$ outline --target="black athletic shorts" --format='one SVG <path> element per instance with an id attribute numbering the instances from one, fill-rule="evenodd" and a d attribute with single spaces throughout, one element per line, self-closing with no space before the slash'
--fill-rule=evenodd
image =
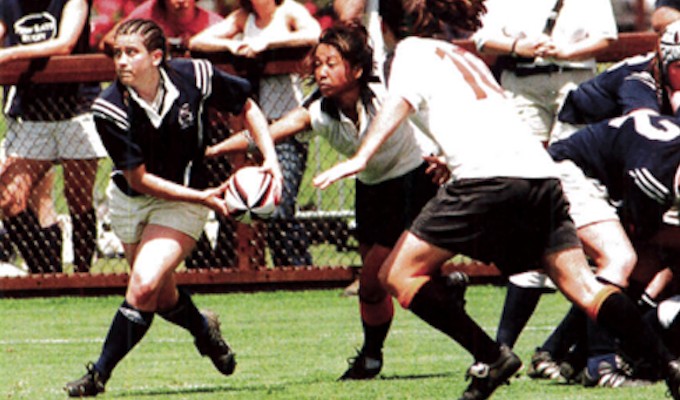
<path id="1" fill-rule="evenodd" d="M 414 222 L 410 230 L 414 234 L 429 243 L 457 254 L 462 254 L 486 263 L 494 263 L 504 274 L 508 275 L 541 267 L 542 256 L 562 250 L 581 246 L 575 227 L 568 213 L 569 204 L 563 194 L 559 179 L 489 178 L 485 179 L 464 179 L 447 184 L 425 208 Z"/>
<path id="2" fill-rule="evenodd" d="M 427 162 L 406 174 L 374 185 L 369 185 L 356 181 L 356 220 L 357 224 L 356 235 L 357 239 L 361 244 L 368 245 L 377 244 L 392 248 L 400 236 L 410 225 L 426 203 L 436 194 L 439 186 L 432 182 L 431 176 L 426 174 Z"/>

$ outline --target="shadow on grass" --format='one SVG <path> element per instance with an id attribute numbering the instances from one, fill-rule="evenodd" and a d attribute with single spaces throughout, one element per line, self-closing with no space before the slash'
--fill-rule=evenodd
<path id="1" fill-rule="evenodd" d="M 444 378 L 449 378 L 458 375 L 451 372 L 447 373 L 441 373 L 421 374 L 399 375 L 380 376 L 379 380 L 417 380 L 421 379 Z"/>
<path id="2" fill-rule="evenodd" d="M 193 387 L 169 388 L 154 388 L 130 390 L 116 394 L 115 397 L 128 398 L 139 398 L 145 396 L 149 397 L 160 396 L 184 396 L 192 394 L 227 393 L 252 393 L 261 391 L 265 391 L 269 393 L 283 391 L 289 385 L 279 384 L 273 385 L 236 386 L 230 385 L 208 385 Z"/>
<path id="3" fill-rule="evenodd" d="M 161 387 L 142 389 L 129 390 L 117 393 L 113 396 L 123 398 L 135 398 L 161 396 L 165 397 L 178 396 L 184 396 L 194 394 L 229 393 L 250 393 L 265 392 L 270 396 L 272 393 L 288 391 L 291 387 L 301 385 L 307 385 L 319 383 L 327 383 L 350 384 L 354 381 L 335 381 L 321 382 L 317 380 L 307 381 L 288 382 L 276 384 L 242 385 L 230 385 L 226 384 L 212 385 L 205 385 L 190 387 L 179 387 L 175 388 L 167 387 Z M 403 375 L 382 375 L 375 380 L 381 381 L 412 380 L 432 379 L 437 378 L 451 378 L 456 374 L 450 373 L 415 374 Z"/>

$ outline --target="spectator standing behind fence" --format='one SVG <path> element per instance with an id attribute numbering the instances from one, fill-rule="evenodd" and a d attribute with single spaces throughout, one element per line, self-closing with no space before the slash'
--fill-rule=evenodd
<path id="1" fill-rule="evenodd" d="M 8 129 L 4 145 L 7 158 L 0 172 L 0 207 L 3 213 L 3 224 L 26 260 L 34 260 L 41 269 L 32 272 L 61 271 L 61 234 L 42 231 L 35 215 L 27 205 L 30 196 L 38 184 L 55 164 L 61 164 L 64 172 L 64 191 L 73 227 L 74 269 L 80 272 L 89 271 L 96 245 L 96 216 L 93 206 L 93 191 L 99 158 L 104 157 L 106 153 L 95 131 L 91 114 L 87 113 L 92 92 L 96 87 L 78 83 L 68 84 L 36 84 L 29 82 L 22 82 L 5 89 L 5 109 Z M 6 46 L 0 50 L 0 64 L 10 61 L 42 58 L 57 55 L 87 53 L 89 43 L 88 2 L 84 0 L 53 0 L 49 1 L 4 1 L 0 13 L 0 33 Z M 46 271 L 45 261 L 51 261 L 51 267 Z"/>
<path id="2" fill-rule="evenodd" d="M 506 62 L 500 78 L 501 85 L 513 98 L 523 119 L 529 123 L 533 134 L 544 143 L 558 139 L 574 131 L 574 127 L 561 125 L 557 119 L 557 111 L 568 91 L 577 84 L 596 76 L 596 60 L 593 55 L 608 46 L 610 42 L 617 38 L 617 28 L 611 4 L 609 0 L 529 0 L 509 2 L 502 0 L 489 0 L 487 4 L 488 13 L 483 19 L 483 27 L 472 36 L 478 49 L 483 53 L 499 55 Z M 522 7 L 523 12 L 518 14 L 515 7 Z"/>
<path id="3" fill-rule="evenodd" d="M 236 55 L 253 58 L 267 50 L 285 47 L 308 46 L 316 43 L 320 33 L 320 27 L 318 23 L 305 7 L 294 0 L 240 0 L 240 7 L 231 13 L 221 22 L 212 26 L 190 40 L 190 50 L 206 52 L 217 52 L 228 51 Z M 309 237 L 303 225 L 295 219 L 297 196 L 306 165 L 307 157 L 307 144 L 301 143 L 294 138 L 290 138 L 275 145 L 284 176 L 284 191 L 282 201 L 274 214 L 267 223 L 267 239 L 274 265 L 311 265 L 312 259 L 309 250 Z M 302 98 L 301 79 L 295 74 L 283 74 L 261 77 L 253 84 L 259 85 L 258 102 L 266 116 L 271 121 L 278 119 L 286 112 L 300 105 Z"/>
<path id="4" fill-rule="evenodd" d="M 91 28 L 90 45 L 92 49 L 101 49 L 100 44 L 105 35 L 114 28 L 115 25 L 127 16 L 138 6 L 146 0 L 93 0 L 90 21 Z"/>
<path id="5" fill-rule="evenodd" d="M 219 14 L 202 8 L 196 4 L 196 0 L 147 0 L 134 9 L 123 21 L 140 18 L 153 20 L 162 28 L 168 40 L 172 55 L 186 55 L 188 41 L 191 37 L 223 19 Z M 101 50 L 111 49 L 115 28 L 106 34 L 100 45 Z"/>
<path id="6" fill-rule="evenodd" d="M 461 399 L 486 399 L 521 368 L 521 361 L 511 350 L 496 343 L 464 310 L 465 283 L 442 275 L 441 266 L 457 253 L 488 263 L 492 262 L 506 275 L 542 266 L 566 296 L 600 324 L 612 330 L 636 354 L 653 354 L 661 360 L 671 393 L 675 399 L 680 398 L 680 361 L 674 360 L 651 327 L 644 323 L 633 302 L 615 286 L 599 282 L 590 270 L 568 211 L 568 204 L 562 192 L 555 165 L 541 145 L 527 133 L 528 128 L 482 60 L 449 42 L 428 38 L 444 31 L 445 27 L 469 29 L 480 27 L 479 15 L 485 10 L 482 1 L 434 0 L 398 2 L 383 0 L 380 8 L 387 47 L 395 49 L 388 85 L 388 98 L 372 123 L 356 155 L 315 177 L 314 184 L 323 189 L 338 179 L 360 172 L 401 121 L 409 117 L 440 146 L 454 176 L 425 207 L 407 231 L 402 235 L 380 270 L 381 281 L 402 305 L 461 344 L 476 360 L 468 372 L 471 382 Z"/>
<path id="7" fill-rule="evenodd" d="M 177 288 L 174 275 L 176 268 L 192 250 L 204 227 L 210 209 L 221 215 L 228 214 L 223 196 L 226 185 L 205 189 L 194 185 L 191 166 L 202 159 L 205 149 L 203 130 L 207 125 L 206 108 L 211 106 L 243 117 L 264 157 L 263 170 L 273 173 L 275 194 L 280 195 L 282 177 L 273 145 L 267 130 L 267 121 L 257 105 L 249 97 L 251 88 L 247 81 L 225 74 L 204 60 L 176 59 L 167 61 L 166 42 L 162 29 L 151 20 L 134 20 L 125 21 L 117 29 L 114 39 L 114 61 L 117 78 L 94 103 L 93 110 L 98 131 L 114 163 L 114 170 L 108 190 L 110 201 L 112 228 L 122 241 L 131 272 L 125 299 L 113 319 L 99 359 L 82 378 L 68 383 L 65 388 L 71 397 L 94 396 L 103 391 L 114 367 L 142 338 L 149 328 L 155 314 L 188 330 L 195 337 L 195 345 L 201 354 L 210 358 L 217 369 L 226 376 L 234 372 L 235 364 L 234 353 L 222 338 L 216 315 L 197 310 L 188 292 Z"/>
<path id="8" fill-rule="evenodd" d="M 426 160 L 436 161 L 434 144 L 428 140 L 408 121 L 398 127 L 398 132 L 386 142 L 366 169 L 357 175 L 356 190 L 356 212 L 357 226 L 356 235 L 363 264 L 360 276 L 359 304 L 365 343 L 341 379 L 371 379 L 379 373 L 383 363 L 382 348 L 394 315 L 392 300 L 378 280 L 378 270 L 401 234 L 428 200 L 435 194 L 439 184 L 448 178 L 448 169 L 443 165 L 436 165 L 429 169 Z M 379 107 L 385 89 L 382 84 L 374 82 L 372 48 L 368 45 L 367 32 L 357 21 L 350 25 L 336 25 L 323 32 L 317 45 L 310 54 L 310 65 L 321 97 L 293 110 L 269 127 L 275 141 L 296 135 L 308 141 L 312 135 L 319 135 L 326 139 L 334 149 L 344 156 L 353 155 Z M 216 156 L 248 148 L 248 139 L 242 133 L 208 149 L 206 155 Z"/>

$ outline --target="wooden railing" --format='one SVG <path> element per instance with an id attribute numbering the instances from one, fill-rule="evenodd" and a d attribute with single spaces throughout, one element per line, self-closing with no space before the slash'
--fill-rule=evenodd
<path id="1" fill-rule="evenodd" d="M 177 282 L 202 291 L 214 291 L 237 287 L 241 288 L 284 285 L 307 286 L 321 286 L 345 284 L 353 281 L 357 268 L 345 266 L 290 268 L 256 268 L 240 261 L 238 268 L 192 270 L 178 274 Z M 22 81 L 45 82 L 100 82 L 111 81 L 115 74 L 112 59 L 104 54 L 75 56 L 57 56 L 42 60 L 13 62 L 5 64 L 0 69 L 0 85 L 10 85 Z M 8 296 L 61 294 L 66 293 L 80 294 L 95 293 L 122 292 L 127 284 L 128 274 L 108 274 L 92 275 L 88 273 L 77 273 L 71 275 L 57 274 L 31 275 L 19 278 L 0 278 L 0 295 Z M 308 49 L 283 49 L 265 53 L 263 57 L 252 61 L 227 55 L 211 58 L 218 66 L 229 72 L 244 75 L 251 73 L 270 74 L 297 72 L 301 61 Z M 618 40 L 597 56 L 600 62 L 618 61 L 628 56 L 645 53 L 654 49 L 656 45 L 656 34 L 650 33 L 622 33 Z M 476 281 L 494 280 L 500 276 L 498 270 L 491 266 L 474 263 L 468 264 L 450 264 L 446 268 L 464 270 Z M 249 246 L 248 235 L 240 235 L 238 246 L 239 252 L 248 253 Z M 472 41 L 457 41 L 459 45 L 475 53 Z M 493 63 L 494 57 L 483 57 L 488 63 Z"/>

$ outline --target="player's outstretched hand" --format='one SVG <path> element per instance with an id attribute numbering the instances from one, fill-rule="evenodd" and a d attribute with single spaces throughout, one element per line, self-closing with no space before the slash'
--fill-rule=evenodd
<path id="1" fill-rule="evenodd" d="M 202 191 L 204 200 L 203 203 L 210 208 L 220 215 L 224 216 L 228 216 L 229 212 L 226 203 L 224 199 L 224 194 L 228 185 L 228 181 L 224 181 L 219 187 L 205 189 Z"/>
<path id="2" fill-rule="evenodd" d="M 432 182 L 436 184 L 441 185 L 448 181 L 451 175 L 451 173 L 445 160 L 443 156 L 428 155 L 423 157 L 425 161 L 429 163 L 425 173 L 432 175 Z"/>
<path id="3" fill-rule="evenodd" d="M 263 172 L 266 172 L 272 175 L 272 183 L 275 202 L 276 205 L 280 204 L 283 192 L 283 175 L 281 171 L 280 166 L 277 160 L 269 161 L 271 160 L 265 160 L 263 164 L 260 168 Z"/>
<path id="4" fill-rule="evenodd" d="M 341 179 L 355 174 L 361 171 L 365 168 L 366 162 L 355 157 L 339 163 L 316 176 L 313 180 L 313 185 L 321 189 L 325 189 L 335 182 Z"/>

